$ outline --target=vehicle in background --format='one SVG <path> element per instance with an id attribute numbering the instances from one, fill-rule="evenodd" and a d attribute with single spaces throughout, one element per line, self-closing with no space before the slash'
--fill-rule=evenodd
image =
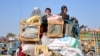
<path id="1" fill-rule="evenodd" d="M 6 44 L 4 43 L 0 43 L 0 56 L 1 54 L 3 46 L 4 48 Z"/>
<path id="2" fill-rule="evenodd" d="M 20 41 L 16 40 L 14 42 L 13 40 L 12 49 L 11 47 L 8 51 L 8 55 L 9 54 L 13 56 L 15 55 L 15 53 L 19 46 L 19 42 Z"/>

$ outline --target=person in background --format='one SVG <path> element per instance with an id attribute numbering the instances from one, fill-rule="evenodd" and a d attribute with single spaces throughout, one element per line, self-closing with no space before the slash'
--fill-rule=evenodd
<path id="1" fill-rule="evenodd" d="M 48 24 L 47 18 L 51 16 L 51 9 L 50 8 L 46 8 L 45 11 L 46 16 L 45 14 L 42 18 L 42 22 L 43 32 L 45 32 L 46 34 L 48 25 L 47 22 Z"/>
<path id="2" fill-rule="evenodd" d="M 72 30 L 73 36 L 74 37 L 79 39 L 78 36 L 79 38 L 79 33 L 80 29 L 79 31 L 80 27 L 79 29 L 79 23 L 77 18 L 73 17 L 72 16 L 70 20 L 73 24 Z"/>
<path id="3" fill-rule="evenodd" d="M 2 54 L 3 55 L 7 55 L 7 51 L 5 47 L 2 47 L 1 55 Z"/>

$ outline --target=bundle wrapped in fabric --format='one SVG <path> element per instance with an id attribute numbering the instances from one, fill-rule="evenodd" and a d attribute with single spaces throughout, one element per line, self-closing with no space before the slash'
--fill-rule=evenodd
<path id="1" fill-rule="evenodd" d="M 40 24 L 41 26 L 40 19 L 41 17 L 37 15 L 33 16 L 32 16 L 25 21 L 26 22 L 21 21 L 20 28 L 21 32 L 20 30 L 20 41 L 39 41 L 40 39 L 39 35 L 40 33 Z M 24 30 L 23 31 L 23 29 L 24 29 Z"/>
<path id="2" fill-rule="evenodd" d="M 64 23 L 62 19 L 62 16 L 58 15 L 52 15 L 54 16 L 50 16 L 47 20 L 48 20 L 48 27 L 47 36 L 52 37 L 62 37 L 63 35 L 63 25 Z"/>
<path id="3" fill-rule="evenodd" d="M 28 26 L 24 29 L 26 30 L 22 33 L 22 37 L 27 38 L 34 38 L 38 37 L 38 27 L 36 26 Z"/>
<path id="4" fill-rule="evenodd" d="M 52 42 L 48 45 L 49 49 L 53 49 L 58 50 L 60 49 L 61 51 L 62 47 L 68 47 L 77 48 L 79 44 L 79 40 L 72 37 L 67 36 L 67 37 L 60 38 L 56 38 L 52 40 Z M 59 48 L 58 49 L 58 47 L 59 47 Z"/>
<path id="5" fill-rule="evenodd" d="M 81 49 L 82 51 L 82 46 L 80 45 L 80 41 L 77 39 L 72 37 L 66 36 L 67 37 L 60 38 L 56 38 L 51 41 L 51 43 L 49 43 L 48 47 L 50 50 L 57 51 L 61 51 L 59 53 L 63 55 L 61 56 L 70 56 L 71 52 L 73 56 L 77 55 L 75 56 L 79 55 L 82 56 L 82 54 Z M 68 55 L 66 54 L 69 53 Z"/>

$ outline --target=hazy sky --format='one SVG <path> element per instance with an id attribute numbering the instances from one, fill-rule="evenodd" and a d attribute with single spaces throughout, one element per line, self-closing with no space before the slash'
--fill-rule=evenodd
<path id="1" fill-rule="evenodd" d="M 52 10 L 52 14 L 58 14 L 60 13 L 60 9 L 62 5 L 66 5 L 68 8 L 68 13 L 70 16 L 74 16 L 75 17 L 79 20 L 79 24 L 81 25 L 83 24 L 88 26 L 94 28 L 100 27 L 100 21 L 99 23 L 100 17 L 100 10 L 99 12 L 100 8 L 100 0 L 0 0 L 0 20 L 1 18 L 0 23 L 0 36 L 4 36 L 8 33 L 10 32 L 14 33 L 18 35 L 19 33 L 19 22 L 21 19 L 29 17 L 29 16 L 32 11 L 34 7 L 39 7 L 44 13 L 44 9 L 47 7 L 50 7 Z"/>

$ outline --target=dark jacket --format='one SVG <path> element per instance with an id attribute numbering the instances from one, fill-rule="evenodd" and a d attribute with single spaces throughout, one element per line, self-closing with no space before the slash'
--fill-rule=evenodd
<path id="1" fill-rule="evenodd" d="M 42 18 L 42 22 L 43 32 L 47 32 L 48 23 L 47 19 L 47 15 L 44 15 Z"/>
<path id="2" fill-rule="evenodd" d="M 69 19 L 69 15 L 68 14 L 60 13 L 60 14 L 62 17 L 64 21 L 64 24 L 68 23 Z"/>

